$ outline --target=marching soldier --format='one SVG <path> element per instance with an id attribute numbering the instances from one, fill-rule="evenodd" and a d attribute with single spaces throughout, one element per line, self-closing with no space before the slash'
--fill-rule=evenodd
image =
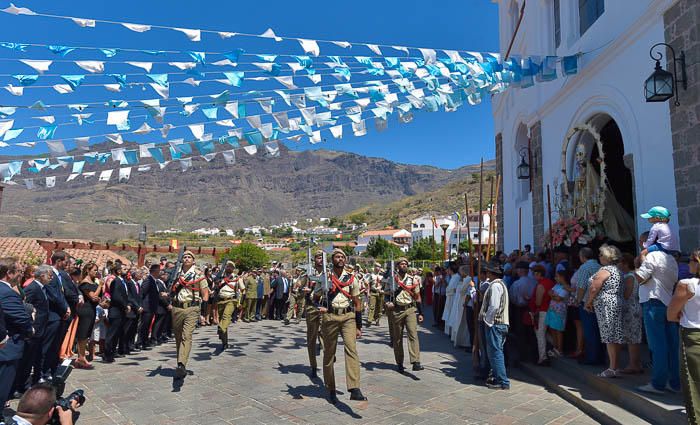
<path id="1" fill-rule="evenodd" d="M 225 267 L 223 278 L 219 284 L 219 301 L 217 306 L 219 318 L 218 335 L 222 343 L 222 349 L 229 349 L 228 338 L 228 327 L 231 321 L 234 311 L 238 309 L 245 286 L 242 279 L 235 274 L 235 264 L 231 261 L 227 261 Z"/>
<path id="2" fill-rule="evenodd" d="M 317 341 L 320 340 L 321 349 L 323 349 L 323 340 L 319 338 L 319 333 L 321 322 L 321 315 L 318 307 L 313 304 L 312 293 L 317 282 L 311 280 L 316 279 L 324 273 L 323 266 L 323 251 L 320 250 L 315 252 L 313 259 L 314 263 L 311 276 L 305 274 L 301 277 L 304 285 L 303 290 L 306 301 L 306 307 L 305 316 L 307 327 L 307 348 L 311 370 L 310 375 L 311 378 L 317 378 Z"/>
<path id="3" fill-rule="evenodd" d="M 417 328 L 417 324 L 423 322 L 422 308 L 419 281 L 413 276 L 408 273 L 408 260 L 402 256 L 397 262 L 398 272 L 394 277 L 396 288 L 394 295 L 394 301 L 387 302 L 387 308 L 393 318 L 393 347 L 398 372 L 404 373 L 403 331 L 405 326 L 408 335 L 409 359 L 413 366 L 412 371 L 419 371 L 425 369 L 420 363 L 420 352 Z"/>
<path id="4" fill-rule="evenodd" d="M 382 290 L 384 301 L 383 305 L 387 318 L 388 327 L 389 333 L 389 339 L 388 345 L 393 348 L 394 344 L 394 311 L 387 306 L 391 303 L 392 297 L 392 282 L 395 277 L 391 274 L 391 270 L 392 269 L 388 268 L 382 281 L 383 285 L 383 292 Z"/>
<path id="5" fill-rule="evenodd" d="M 323 375 L 325 385 L 329 393 L 328 400 L 334 404 L 338 402 L 335 383 L 334 366 L 338 335 L 341 335 L 344 343 L 346 378 L 347 387 L 351 395 L 350 400 L 367 400 L 360 390 L 360 364 L 356 344 L 356 339 L 362 337 L 362 321 L 361 302 L 359 298 L 360 284 L 356 279 L 354 274 L 345 270 L 346 254 L 341 249 L 334 249 L 332 253 L 332 272 L 330 276 L 329 289 L 326 294 L 317 292 L 315 298 L 319 304 L 319 310 L 322 314 L 321 323 L 321 333 L 323 340 Z"/>
<path id="6" fill-rule="evenodd" d="M 183 379 L 187 374 L 186 368 L 192 344 L 192 336 L 203 307 L 208 300 L 209 294 L 207 281 L 201 269 L 195 265 L 195 255 L 189 250 L 184 252 L 182 259 L 182 266 L 180 272 L 171 289 L 174 295 L 172 306 L 172 325 L 176 341 L 177 361 L 176 378 Z"/>
<path id="7" fill-rule="evenodd" d="M 375 326 L 379 325 L 379 321 L 381 317 L 383 304 L 381 266 L 379 263 L 375 263 L 373 273 L 368 273 L 369 285 L 369 303 L 368 326 L 370 326 L 373 322 Z"/>
<path id="8" fill-rule="evenodd" d="M 244 274 L 245 297 L 245 301 L 242 320 L 245 322 L 252 322 L 256 321 L 255 315 L 257 302 L 257 280 L 254 273 L 252 271 Z"/>
<path id="9" fill-rule="evenodd" d="M 298 306 L 297 319 L 297 323 L 301 320 L 301 316 L 303 312 L 305 304 L 305 299 L 306 295 L 303 291 L 303 287 L 305 286 L 305 279 L 302 278 L 303 267 L 298 266 L 295 271 L 295 276 L 293 277 L 288 300 L 289 304 L 287 314 L 285 320 L 285 325 L 289 324 L 292 317 Z"/>

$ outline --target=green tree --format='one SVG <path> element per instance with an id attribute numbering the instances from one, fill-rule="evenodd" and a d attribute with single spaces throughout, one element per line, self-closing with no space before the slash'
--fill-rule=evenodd
<path id="1" fill-rule="evenodd" d="M 399 226 L 399 216 L 397 215 L 395 216 L 393 216 L 390 220 L 390 226 L 394 228 L 398 228 Z"/>
<path id="2" fill-rule="evenodd" d="M 461 241 L 459 245 L 459 250 L 462 250 L 466 252 L 471 252 L 473 248 L 471 243 L 469 239 L 465 239 Z"/>
<path id="3" fill-rule="evenodd" d="M 232 260 L 240 270 L 245 271 L 265 266 L 269 263 L 269 257 L 266 251 L 254 244 L 248 242 L 244 242 L 230 249 L 227 253 L 223 255 L 223 258 Z"/>
<path id="4" fill-rule="evenodd" d="M 367 222 L 367 215 L 363 213 L 357 213 L 359 214 L 354 214 L 349 216 L 348 218 L 350 222 L 356 225 L 360 225 L 363 223 Z"/>
<path id="5" fill-rule="evenodd" d="M 372 238 L 368 244 L 366 252 L 368 256 L 379 259 L 388 259 L 393 256 L 395 258 L 401 256 L 402 254 L 401 250 L 397 246 L 390 243 L 386 240 L 381 238 Z"/>
<path id="6" fill-rule="evenodd" d="M 354 255 L 354 248 L 353 246 L 345 245 L 347 246 L 342 246 L 340 247 L 345 253 L 347 257 Z"/>
<path id="7" fill-rule="evenodd" d="M 410 260 L 430 260 L 434 259 L 439 255 L 441 251 L 436 242 L 431 238 L 422 238 L 415 242 L 411 247 L 408 252 L 408 256 Z"/>

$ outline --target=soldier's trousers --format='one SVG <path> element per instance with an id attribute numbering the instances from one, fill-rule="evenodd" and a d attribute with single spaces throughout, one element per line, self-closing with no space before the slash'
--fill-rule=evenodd
<path id="1" fill-rule="evenodd" d="M 368 322 L 374 322 L 378 321 L 381 317 L 382 313 L 382 308 L 383 298 L 381 293 L 374 293 L 370 292 L 369 297 L 369 305 Z"/>
<path id="2" fill-rule="evenodd" d="M 339 333 L 341 335 L 344 343 L 346 380 L 347 390 L 360 388 L 360 364 L 356 344 L 356 335 L 355 312 L 349 312 L 344 314 L 338 314 L 326 313 L 322 315 L 321 322 L 321 333 L 323 341 L 323 375 L 326 388 L 330 391 L 335 391 L 336 387 L 334 371 L 334 363 Z"/>
<path id="3" fill-rule="evenodd" d="M 217 306 L 219 318 L 219 324 L 218 326 L 221 333 L 226 333 L 232 319 L 232 315 L 234 311 L 238 305 L 238 300 L 231 298 L 229 299 L 220 299 Z"/>
<path id="4" fill-rule="evenodd" d="M 244 316 L 243 318 L 248 321 L 252 321 L 255 320 L 255 313 L 257 301 L 257 298 L 247 297 L 246 298 L 244 306 Z"/>
<path id="5" fill-rule="evenodd" d="M 308 306 L 305 313 L 307 328 L 307 350 L 308 352 L 310 365 L 312 369 L 317 369 L 317 364 L 316 357 L 317 343 L 321 322 L 321 314 L 317 308 L 313 306 Z M 323 341 L 321 338 L 321 350 L 324 346 Z"/>
<path id="6" fill-rule="evenodd" d="M 290 295 L 289 299 L 289 303 L 288 310 L 285 318 L 289 321 L 292 317 L 296 307 L 298 306 L 297 318 L 301 318 L 302 313 L 305 306 L 305 295 L 302 293 L 298 294 L 294 294 Z"/>
<path id="7" fill-rule="evenodd" d="M 394 334 L 394 321 L 395 315 L 393 309 L 391 310 L 387 309 L 386 312 L 387 319 L 390 339 L 390 343 L 393 345 L 395 341 Z"/>
<path id="8" fill-rule="evenodd" d="M 408 337 L 408 345 L 409 359 L 411 363 L 420 362 L 420 352 L 417 328 L 417 319 L 415 306 L 402 311 L 393 311 L 393 346 L 396 364 L 401 365 L 404 361 L 403 338 L 403 332 L 405 326 Z"/>
<path id="9" fill-rule="evenodd" d="M 177 359 L 178 363 L 181 363 L 186 366 L 187 364 L 192 344 L 192 336 L 199 318 L 200 310 L 200 306 L 195 306 L 184 308 L 172 306 L 172 324 L 176 342 Z"/>

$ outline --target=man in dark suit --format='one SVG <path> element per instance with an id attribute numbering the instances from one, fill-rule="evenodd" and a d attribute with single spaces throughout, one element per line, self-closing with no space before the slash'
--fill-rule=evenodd
<path id="1" fill-rule="evenodd" d="M 127 314 L 130 310 L 127 285 L 125 280 L 128 269 L 127 265 L 115 266 L 114 272 L 115 276 L 111 283 L 110 290 L 111 297 L 108 312 L 107 330 L 105 341 L 105 352 L 103 356 L 103 361 L 107 363 L 113 363 L 117 346 L 123 338 L 124 324 Z"/>
<path id="2" fill-rule="evenodd" d="M 149 274 L 144 280 L 141 287 L 141 296 L 143 312 L 141 316 L 141 321 L 139 331 L 139 336 L 137 346 L 143 350 L 150 350 L 149 330 L 159 307 L 159 300 L 160 296 L 157 282 L 160 272 L 160 264 L 154 264 L 150 266 Z M 155 336 L 155 325 L 153 335 Z"/>
<path id="3" fill-rule="evenodd" d="M 143 311 L 140 293 L 140 287 L 137 281 L 139 278 L 138 271 L 132 270 L 129 274 L 126 280 L 128 293 L 128 302 L 131 310 L 126 314 L 127 319 L 125 324 L 124 339 L 124 354 L 130 354 L 134 351 L 141 351 L 138 347 L 135 346 L 136 339 L 136 335 L 138 331 L 138 325 L 140 316 Z"/>
<path id="4" fill-rule="evenodd" d="M 158 294 L 158 303 L 154 325 L 152 331 L 152 335 L 151 339 L 153 344 L 160 344 L 166 340 L 165 332 L 167 321 L 170 316 L 170 311 L 172 310 L 171 301 L 169 297 L 166 281 L 169 275 L 165 270 L 159 270 L 159 279 L 156 279 L 156 286 Z"/>
<path id="5" fill-rule="evenodd" d="M 274 282 L 275 296 L 275 315 L 274 319 L 279 320 L 283 320 L 285 315 L 285 309 L 286 305 L 289 295 L 289 280 L 287 277 L 286 271 L 282 270 L 277 277 Z"/>
<path id="6" fill-rule="evenodd" d="M 57 297 L 55 309 L 50 309 L 49 322 L 49 326 L 56 327 L 57 330 L 49 348 L 47 360 L 44 366 L 43 379 L 47 379 L 53 375 L 59 362 L 59 353 L 61 345 L 69 327 L 71 318 L 77 303 L 77 298 L 72 290 L 74 286 L 70 277 L 65 270 L 69 260 L 68 255 L 63 251 L 55 251 L 51 257 L 52 271 L 52 278 L 48 285 L 51 290 Z"/>
<path id="7" fill-rule="evenodd" d="M 43 366 L 46 361 L 48 351 L 54 336 L 47 333 L 51 330 L 48 325 L 50 310 L 50 305 L 55 296 L 48 287 L 52 274 L 52 268 L 47 265 L 42 265 L 35 270 L 34 281 L 24 288 L 25 296 L 25 302 L 32 305 L 35 311 L 33 326 L 35 330 L 34 336 L 25 343 L 25 353 L 20 363 L 15 384 L 15 392 L 23 393 L 42 377 Z M 34 373 L 31 380 L 29 379 L 33 368 Z"/>
<path id="8" fill-rule="evenodd" d="M 18 363 L 24 352 L 24 339 L 31 337 L 34 332 L 31 317 L 25 308 L 19 295 L 12 286 L 18 284 L 23 272 L 17 260 L 13 258 L 1 258 L 0 263 L 0 307 L 4 315 L 6 329 L 8 340 L 0 350 L 0 407 L 4 408 L 6 402 L 9 398 L 15 381 Z"/>

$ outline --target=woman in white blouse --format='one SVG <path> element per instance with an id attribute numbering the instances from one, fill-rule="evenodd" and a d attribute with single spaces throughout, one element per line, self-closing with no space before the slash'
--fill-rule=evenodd
<path id="1" fill-rule="evenodd" d="M 700 423 L 700 278 L 700 249 L 696 249 L 689 260 L 690 272 L 696 277 L 680 280 L 677 285 L 673 297 L 667 311 L 667 320 L 680 322 L 682 347 L 681 352 L 681 366 L 682 370 L 681 377 L 686 405 L 688 420 L 690 424 Z"/>

